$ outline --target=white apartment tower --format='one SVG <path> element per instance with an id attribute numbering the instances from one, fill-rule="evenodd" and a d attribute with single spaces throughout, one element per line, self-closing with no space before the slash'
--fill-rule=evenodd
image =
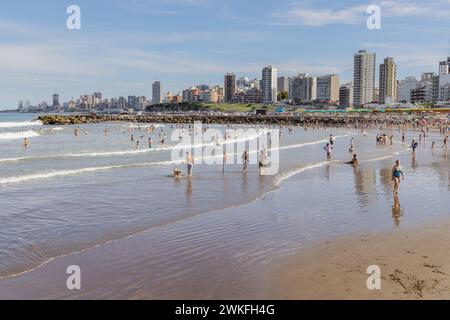
<path id="1" fill-rule="evenodd" d="M 374 100 L 375 74 L 375 66 L 376 56 L 374 53 L 370 53 L 365 50 L 362 50 L 354 55 L 354 96 L 353 100 L 355 107 L 361 107 L 366 104 L 370 103 Z"/>
<path id="2" fill-rule="evenodd" d="M 278 90 L 277 89 L 277 80 L 278 70 L 271 66 L 263 68 L 262 75 L 261 87 L 262 91 L 262 97 L 263 103 L 268 104 L 275 104 L 277 101 Z"/>

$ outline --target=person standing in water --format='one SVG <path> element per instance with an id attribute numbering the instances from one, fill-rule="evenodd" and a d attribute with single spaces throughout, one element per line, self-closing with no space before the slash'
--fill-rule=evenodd
<path id="1" fill-rule="evenodd" d="M 225 166 L 228 159 L 227 154 L 225 149 L 223 152 L 223 168 L 222 170 L 224 174 L 225 172 Z"/>
<path id="2" fill-rule="evenodd" d="M 413 138 L 412 144 L 411 142 L 411 147 L 413 151 L 413 153 L 416 153 L 416 150 L 418 146 L 418 144 Z"/>
<path id="3" fill-rule="evenodd" d="M 193 156 L 188 152 L 187 151 L 186 163 L 188 176 L 192 176 L 192 173 L 195 161 Z"/>
<path id="4" fill-rule="evenodd" d="M 327 160 L 330 161 L 332 160 L 332 154 L 333 146 L 329 144 L 328 142 L 324 148 L 325 152 L 326 150 Z"/>
<path id="5" fill-rule="evenodd" d="M 401 177 L 403 181 L 404 179 L 404 175 L 402 169 L 400 165 L 400 161 L 398 160 L 397 160 L 392 170 L 392 179 L 394 182 L 394 193 L 397 194 L 398 194 L 399 189 L 401 181 Z"/>
<path id="6" fill-rule="evenodd" d="M 24 140 L 24 147 L 27 148 L 28 148 L 29 144 L 29 140 L 30 139 L 26 138 Z"/>
<path id="7" fill-rule="evenodd" d="M 353 153 L 355 150 L 354 142 L 354 138 L 352 136 L 349 149 L 349 153 Z"/>
<path id="8" fill-rule="evenodd" d="M 151 138 L 148 138 L 148 143 L 149 149 L 152 149 L 153 142 Z"/>
<path id="9" fill-rule="evenodd" d="M 331 146 L 333 146 L 335 141 L 335 138 L 331 133 L 330 136 L 329 142 Z"/>
<path id="10" fill-rule="evenodd" d="M 243 153 L 242 157 L 243 165 L 243 173 L 247 173 L 249 161 L 249 155 L 246 149 Z"/>

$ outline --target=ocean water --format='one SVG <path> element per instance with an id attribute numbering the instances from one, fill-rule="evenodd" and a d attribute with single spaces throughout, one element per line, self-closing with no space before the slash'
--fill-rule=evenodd
<path id="1" fill-rule="evenodd" d="M 295 127 L 291 133 L 283 127 L 280 149 L 280 170 L 276 175 L 259 177 L 257 166 L 251 166 L 247 174 L 243 176 L 241 164 L 227 165 L 224 173 L 221 165 L 195 165 L 194 177 L 175 180 L 170 176 L 174 167 L 184 167 L 170 159 L 177 142 L 170 142 L 171 124 L 163 126 L 167 144 L 160 147 L 158 133 L 150 134 L 144 129 L 129 130 L 128 124 L 114 123 L 79 126 L 79 137 L 74 136 L 74 127 L 43 127 L 28 115 L 0 114 L 0 278 L 10 278 L 43 265 L 55 258 L 106 244 L 114 240 L 133 241 L 137 251 L 126 254 L 111 265 L 125 275 L 127 268 L 135 270 L 144 269 L 154 275 L 150 284 L 158 297 L 174 297 L 167 293 L 176 288 L 184 288 L 194 281 L 200 288 L 203 280 L 205 290 L 212 280 L 223 284 L 225 278 L 220 276 L 221 271 L 236 270 L 234 283 L 244 291 L 245 278 L 257 268 L 294 253 L 313 242 L 355 232 L 371 232 L 416 225 L 450 215 L 450 166 L 447 153 L 441 148 L 443 137 L 433 130 L 413 157 L 407 145 L 400 144 L 400 131 L 385 131 L 395 135 L 393 146 L 380 146 L 375 143 L 376 130 L 361 131 L 348 128 L 305 129 Z M 401 161 L 406 177 L 400 192 L 400 206 L 394 204 L 390 174 L 396 159 Z M 337 137 L 333 160 L 327 163 L 323 148 L 330 134 Z M 361 164 L 358 169 L 343 163 L 352 159 L 348 149 L 352 137 Z M 419 132 L 407 132 L 407 142 L 418 138 Z M 155 144 L 151 151 L 147 146 L 147 137 L 152 137 Z M 210 270 L 210 276 L 199 277 L 199 270 Z M 131 139 L 131 134 L 142 143 L 139 149 Z M 27 136 L 31 145 L 24 149 L 23 140 Z M 122 285 L 127 288 L 131 281 L 128 277 Z M 105 126 L 110 129 L 109 136 L 104 135 Z M 436 143 L 435 150 L 430 150 L 433 139 Z M 225 130 L 224 126 L 214 126 L 219 130 Z M 135 282 L 150 280 L 135 278 Z M 142 258 L 152 256 L 151 262 Z"/>

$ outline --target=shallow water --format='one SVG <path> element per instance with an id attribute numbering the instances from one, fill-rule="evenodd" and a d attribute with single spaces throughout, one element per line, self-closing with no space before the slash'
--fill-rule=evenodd
<path id="1" fill-rule="evenodd" d="M 126 287 L 143 280 L 162 296 L 170 296 L 171 288 L 189 287 L 188 283 L 214 280 L 221 287 L 225 279 L 236 282 L 236 288 L 244 290 L 246 281 L 256 266 L 265 265 L 295 252 L 312 242 L 358 231 L 375 231 L 414 225 L 449 215 L 450 169 L 449 160 L 441 146 L 442 137 L 434 132 L 420 147 L 414 160 L 406 145 L 398 144 L 400 133 L 394 131 L 396 142 L 392 147 L 376 145 L 374 131 L 366 135 L 347 129 L 306 130 L 296 127 L 291 135 L 284 128 L 280 150 L 280 172 L 274 177 L 260 177 L 254 165 L 246 176 L 242 174 L 240 165 L 227 165 L 224 175 L 221 166 L 196 165 L 193 179 L 175 180 L 169 176 L 175 164 L 170 162 L 171 143 L 162 149 L 147 150 L 146 141 L 150 135 L 145 131 L 132 131 L 136 138 L 143 136 L 141 148 L 137 151 L 124 124 L 106 124 L 111 131 L 108 137 L 103 135 L 103 125 L 80 125 L 80 137 L 74 137 L 73 126 L 39 132 L 39 136 L 31 138 L 29 149 L 22 148 L 23 138 L 0 140 L 0 201 L 2 209 L 0 215 L 0 274 L 4 277 L 30 270 L 53 258 L 140 233 L 145 233 L 129 239 L 138 250 L 117 259 L 110 267 L 124 273 L 127 269 L 145 270 L 153 275 L 150 280 L 143 275 L 117 282 Z M 406 176 L 399 196 L 400 206 L 394 204 L 390 174 L 395 159 L 401 160 Z M 327 163 L 322 149 L 331 132 L 338 137 L 333 162 Z M 359 169 L 343 164 L 351 158 L 348 148 L 351 137 L 355 137 L 355 143 L 361 163 Z M 234 276 L 220 276 L 222 270 L 235 271 Z M 407 142 L 418 136 L 418 132 L 409 132 Z M 9 127 L 7 133 L 23 131 L 18 127 Z M 431 140 L 438 142 L 435 151 L 430 151 Z M 202 281 L 199 270 L 209 271 Z M 26 132 L 40 127 L 25 127 Z M 152 134 L 153 141 L 158 141 L 157 135 Z M 168 124 L 165 131 L 170 137 Z M 139 296 L 137 288 L 132 294 Z"/>

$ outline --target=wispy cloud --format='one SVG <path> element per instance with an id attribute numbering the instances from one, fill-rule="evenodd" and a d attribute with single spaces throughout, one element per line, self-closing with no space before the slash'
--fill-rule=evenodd
<path id="1" fill-rule="evenodd" d="M 363 21 L 363 14 L 367 7 L 365 6 L 357 6 L 338 10 L 328 9 L 319 9 L 310 7 L 306 7 L 302 5 L 295 5 L 287 11 L 276 11 L 273 15 L 276 20 L 275 24 L 287 25 L 321 26 L 331 24 L 356 24 Z"/>
<path id="2" fill-rule="evenodd" d="M 273 16 L 275 20 L 274 24 L 285 25 L 301 25 L 314 27 L 335 24 L 358 24 L 363 22 L 368 16 L 366 12 L 368 6 L 374 4 L 380 6 L 383 17 L 391 18 L 396 17 L 426 17 L 447 18 L 450 14 L 450 2 L 447 0 L 431 0 L 427 1 L 409 0 L 383 0 L 370 2 L 366 4 L 351 6 L 340 8 L 328 5 L 319 7 L 314 5 L 309 1 L 298 2 L 286 10 L 273 12 Z"/>

